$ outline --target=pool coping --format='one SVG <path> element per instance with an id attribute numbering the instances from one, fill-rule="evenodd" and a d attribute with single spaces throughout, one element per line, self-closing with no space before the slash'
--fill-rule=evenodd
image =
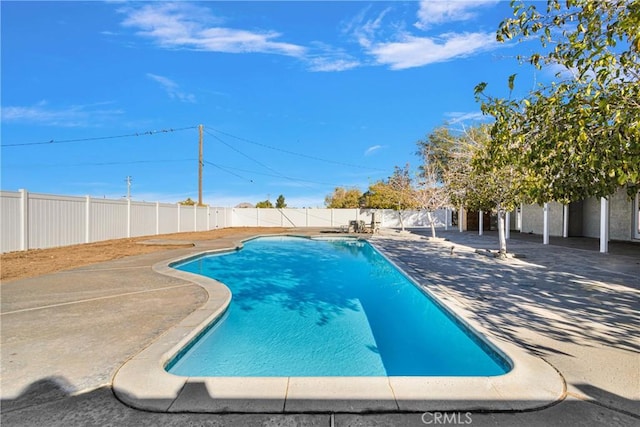
<path id="1" fill-rule="evenodd" d="M 205 289 L 209 297 L 204 304 L 142 351 L 128 360 L 115 374 L 112 383 L 114 393 L 121 401 L 135 408 L 157 412 L 246 413 L 344 412 L 349 413 L 384 412 L 467 411 L 525 411 L 545 408 L 563 399 L 566 392 L 566 384 L 557 370 L 541 358 L 531 355 L 517 345 L 497 337 L 473 319 L 472 313 L 463 305 L 450 296 L 432 289 L 427 289 L 386 255 L 383 249 L 370 242 L 390 262 L 496 351 L 507 357 L 513 366 L 510 372 L 500 376 L 458 377 L 187 377 L 170 374 L 163 368 L 173 357 L 211 323 L 223 315 L 231 300 L 231 291 L 223 284 L 213 279 L 175 269 L 169 266 L 207 254 L 223 253 L 240 249 L 245 241 L 273 235 L 258 235 L 239 241 L 226 249 L 204 250 L 199 253 L 159 262 L 151 266 L 155 272 L 195 283 Z"/>

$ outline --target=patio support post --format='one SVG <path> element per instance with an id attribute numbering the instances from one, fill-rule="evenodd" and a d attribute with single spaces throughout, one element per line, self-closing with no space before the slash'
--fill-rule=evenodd
<path id="1" fill-rule="evenodd" d="M 609 203 L 608 199 L 603 197 L 601 200 L 600 225 L 600 253 L 608 253 L 609 229 Z"/>
<path id="2" fill-rule="evenodd" d="M 463 232 L 463 217 L 464 211 L 462 205 L 459 209 L 458 218 L 458 222 L 459 232 Z"/>
<path id="3" fill-rule="evenodd" d="M 448 229 L 449 219 L 449 209 L 447 206 L 445 209 L 445 222 L 444 220 L 445 231 L 449 230 Z"/>
<path id="4" fill-rule="evenodd" d="M 548 219 L 549 209 L 549 205 L 548 203 L 544 203 L 543 212 L 543 244 L 548 246 L 549 242 L 549 223 Z"/>
<path id="5" fill-rule="evenodd" d="M 479 212 L 479 235 L 482 236 L 483 234 L 483 212 L 481 209 Z"/>
<path id="6" fill-rule="evenodd" d="M 568 237 L 569 227 L 569 206 L 570 205 L 567 204 L 563 205 L 563 238 L 567 238 Z"/>
<path id="7" fill-rule="evenodd" d="M 510 238 L 510 212 L 506 211 L 508 212 L 505 212 L 505 238 L 508 239 Z"/>

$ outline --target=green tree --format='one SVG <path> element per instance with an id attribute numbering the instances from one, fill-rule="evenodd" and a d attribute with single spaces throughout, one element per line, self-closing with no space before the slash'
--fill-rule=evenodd
<path id="1" fill-rule="evenodd" d="M 339 209 L 344 208 L 357 208 L 361 206 L 361 200 L 363 196 L 362 192 L 356 188 L 350 188 L 336 187 L 331 195 L 327 195 L 325 198 L 325 206 L 328 208 L 335 208 Z"/>
<path id="2" fill-rule="evenodd" d="M 279 209 L 282 209 L 287 207 L 287 205 L 285 202 L 285 198 L 282 194 L 278 196 L 275 207 Z"/>
<path id="3" fill-rule="evenodd" d="M 267 200 L 256 203 L 256 208 L 272 208 L 274 207 L 272 203 L 267 198 Z"/>
<path id="4" fill-rule="evenodd" d="M 394 209 L 398 214 L 402 231 L 404 231 L 404 223 L 403 212 L 408 209 L 418 208 L 419 207 L 408 164 L 403 168 L 395 166 L 393 174 L 385 181 L 379 181 L 369 186 L 369 189 L 364 199 L 365 207 L 375 209 Z"/>
<path id="5" fill-rule="evenodd" d="M 439 186 L 433 183 L 438 175 L 435 170 L 440 166 L 432 163 L 433 158 L 428 150 L 423 151 L 424 163 L 421 176 L 426 184 L 418 190 L 418 199 L 424 204 L 431 203 L 433 208 L 441 207 L 448 203 L 471 210 L 495 211 L 498 217 L 499 243 L 499 256 L 506 256 L 505 216 L 507 211 L 513 210 L 524 199 L 522 194 L 524 178 L 517 163 L 518 154 L 513 144 L 497 143 L 491 132 L 495 129 L 487 124 L 466 129 L 461 133 L 457 133 L 435 129 L 431 140 L 447 135 L 447 163 L 439 172 L 443 185 Z M 432 236 L 435 234 L 432 226 Z"/>
<path id="6" fill-rule="evenodd" d="M 446 124 L 436 128 L 422 140 L 417 141 L 418 148 L 417 155 L 423 159 L 423 164 L 419 167 L 420 175 L 423 176 L 428 175 L 431 179 L 435 174 L 436 182 L 442 182 L 444 172 L 448 167 L 457 139 Z"/>
<path id="7" fill-rule="evenodd" d="M 514 39 L 521 41 L 539 40 L 541 50 L 523 59 L 536 67 L 553 66 L 560 70 L 551 84 L 540 85 L 521 100 L 502 99 L 485 94 L 486 84 L 482 83 L 476 87 L 476 97 L 482 104 L 482 111 L 494 117 L 493 148 L 503 143 L 517 147 L 520 169 L 525 174 L 523 191 L 538 203 L 555 200 L 565 203 L 590 197 L 606 197 L 625 185 L 630 196 L 636 193 L 640 185 L 640 30 L 640 0 L 568 0 L 564 2 L 549 0 L 544 11 L 539 11 L 536 3 L 526 7 L 522 2 L 512 2 L 514 17 L 504 20 L 497 31 L 498 41 Z M 509 78 L 509 89 L 513 88 L 515 75 Z"/>
<path id="8" fill-rule="evenodd" d="M 420 167 L 419 182 L 415 192 L 416 201 L 420 208 L 426 210 L 429 223 L 431 230 L 432 237 L 436 238 L 435 219 L 432 213 L 450 204 L 447 188 L 443 185 L 444 172 L 449 164 L 451 152 L 450 146 L 444 154 L 447 156 L 447 163 L 440 163 L 434 153 L 435 147 L 432 145 L 422 145 L 419 140 L 420 153 L 423 157 L 423 163 Z"/>

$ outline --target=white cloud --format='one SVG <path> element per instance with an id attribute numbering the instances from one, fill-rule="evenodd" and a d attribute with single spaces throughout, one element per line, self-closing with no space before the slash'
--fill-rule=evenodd
<path id="1" fill-rule="evenodd" d="M 492 117 L 484 115 L 482 112 L 448 112 L 444 114 L 447 119 L 447 123 L 454 124 L 469 121 L 485 121 L 490 119 Z"/>
<path id="2" fill-rule="evenodd" d="M 179 85 L 173 81 L 166 77 L 161 76 L 150 73 L 147 73 L 147 77 L 159 83 L 166 91 L 170 98 L 179 100 L 183 102 L 195 102 L 195 95 L 183 92 L 179 89 Z"/>
<path id="3" fill-rule="evenodd" d="M 390 13 L 389 7 L 367 21 L 366 14 L 370 12 L 371 7 L 367 7 L 347 25 L 346 29 L 372 59 L 371 65 L 387 65 L 393 70 L 398 70 L 422 66 L 468 56 L 484 51 L 492 50 L 499 46 L 493 32 L 450 32 L 426 35 L 421 31 L 407 27 L 406 22 L 382 22 Z M 481 5 L 495 4 L 497 0 L 478 0 L 474 1 L 447 2 L 443 1 L 427 1 L 421 3 L 417 15 L 423 25 L 415 25 L 421 29 L 427 29 L 427 23 L 469 19 L 474 16 L 470 10 Z"/>
<path id="4" fill-rule="evenodd" d="M 365 157 L 371 155 L 382 148 L 384 147 L 381 145 L 375 145 L 370 147 L 364 152 Z"/>
<path id="5" fill-rule="evenodd" d="M 57 108 L 49 107 L 46 101 L 42 101 L 37 104 L 32 106 L 3 106 L 1 112 L 2 122 L 30 123 L 42 125 L 68 127 L 76 127 L 95 126 L 124 114 L 123 110 L 115 109 L 104 109 L 99 107 L 110 103 L 101 103 L 85 105 L 75 105 Z"/>
<path id="6" fill-rule="evenodd" d="M 418 15 L 419 21 L 414 25 L 418 28 L 425 29 L 434 24 L 439 24 L 447 22 L 462 21 L 469 20 L 475 18 L 476 14 L 473 9 L 484 6 L 491 5 L 495 5 L 500 0 L 421 0 Z"/>
<path id="7" fill-rule="evenodd" d="M 398 70 L 422 66 L 435 63 L 448 61 L 457 58 L 469 56 L 476 53 L 493 49 L 497 47 L 494 34 L 479 32 L 475 33 L 447 33 L 437 37 L 417 37 L 407 34 L 403 35 L 399 41 L 376 43 L 369 50 L 379 64 L 388 64 L 391 69 Z"/>
<path id="8" fill-rule="evenodd" d="M 335 72 L 344 71 L 359 67 L 361 64 L 358 60 L 344 59 L 340 58 L 320 57 L 313 57 L 307 60 L 310 71 L 323 72 Z"/>
<path id="9" fill-rule="evenodd" d="M 294 44 L 276 41 L 282 35 L 273 31 L 250 31 L 224 27 L 220 26 L 221 20 L 212 16 L 207 8 L 181 2 L 165 3 L 158 2 L 145 5 L 139 8 L 124 8 L 120 11 L 127 15 L 121 25 L 138 29 L 137 34 L 152 39 L 161 46 L 167 48 L 178 48 L 227 53 L 248 53 L 253 52 L 277 54 L 298 57 L 302 56 L 306 51 L 304 47 Z"/>

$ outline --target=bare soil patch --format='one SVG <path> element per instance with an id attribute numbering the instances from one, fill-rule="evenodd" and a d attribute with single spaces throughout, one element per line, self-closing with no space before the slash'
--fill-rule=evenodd
<path id="1" fill-rule="evenodd" d="M 146 254 L 181 247 L 171 244 L 166 245 L 158 244 L 141 244 L 141 242 L 152 240 L 201 241 L 232 237 L 244 238 L 250 235 L 284 233 L 291 229 L 283 228 L 262 228 L 243 227 L 219 229 L 203 232 L 189 232 L 111 240 L 99 242 L 54 248 L 12 252 L 0 254 L 0 280 L 6 281 L 38 276 L 129 256 Z M 191 244 L 185 244 L 182 246 L 191 246 Z"/>

